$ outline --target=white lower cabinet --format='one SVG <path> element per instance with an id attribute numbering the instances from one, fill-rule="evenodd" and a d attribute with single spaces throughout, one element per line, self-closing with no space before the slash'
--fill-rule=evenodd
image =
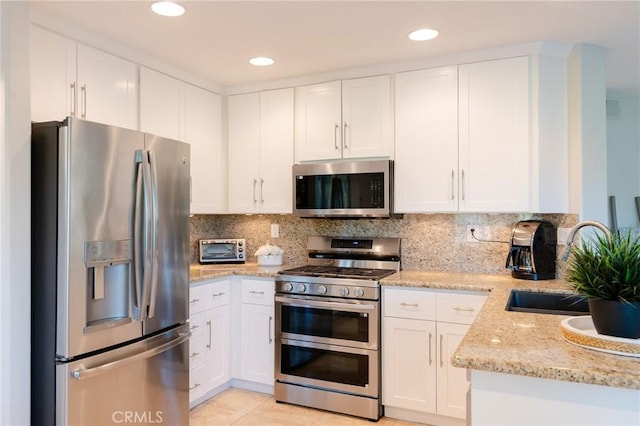
<path id="1" fill-rule="evenodd" d="M 466 394 L 468 389 L 467 370 L 453 367 L 449 361 L 486 299 L 486 295 L 481 293 L 453 292 L 414 289 L 384 288 L 383 293 L 382 396 L 386 414 L 390 417 L 433 424 L 448 424 L 466 418 Z"/>
<path id="2" fill-rule="evenodd" d="M 230 375 L 229 331 L 230 327 L 230 282 L 227 278 L 220 281 L 206 282 L 190 288 L 190 329 L 192 333 L 189 352 L 190 364 L 189 384 L 190 388 L 189 399 L 191 404 L 195 405 L 199 399 L 211 392 L 217 387 L 229 381 Z"/>
<path id="3" fill-rule="evenodd" d="M 206 400 L 230 386 L 239 387 L 262 392 L 273 392 L 274 370 L 274 300 L 275 284 L 274 279 L 233 276 L 208 281 L 193 285 L 190 290 L 190 329 L 192 333 L 190 348 L 189 400 L 192 407 Z"/>
<path id="4" fill-rule="evenodd" d="M 263 280 L 242 278 L 241 282 L 240 331 L 240 379 L 252 382 L 273 386 L 274 376 L 274 297 L 275 288 L 273 280 Z"/>

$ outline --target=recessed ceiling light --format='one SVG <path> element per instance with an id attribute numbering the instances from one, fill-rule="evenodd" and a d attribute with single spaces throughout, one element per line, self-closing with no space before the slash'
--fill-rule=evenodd
<path id="1" fill-rule="evenodd" d="M 152 3 L 151 8 L 154 12 L 158 14 L 163 16 L 174 17 L 183 15 L 185 12 L 185 8 L 182 6 L 176 3 L 168 1 L 163 1 L 157 2 Z"/>
<path id="2" fill-rule="evenodd" d="M 269 66 L 273 64 L 274 60 L 268 57 L 254 57 L 249 60 L 250 64 L 257 66 Z"/>
<path id="3" fill-rule="evenodd" d="M 439 33 L 437 30 L 425 28 L 411 32 L 408 37 L 412 40 L 417 41 L 424 41 L 433 39 L 437 37 Z"/>

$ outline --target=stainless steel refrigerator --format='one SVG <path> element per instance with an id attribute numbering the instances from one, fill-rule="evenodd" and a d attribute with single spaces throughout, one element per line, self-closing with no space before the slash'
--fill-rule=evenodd
<path id="1" fill-rule="evenodd" d="M 33 425 L 109 425 L 122 423 L 188 425 L 188 324 L 190 155 L 188 144 L 138 132 L 67 117 L 63 122 L 33 123 L 32 128 L 32 219 L 31 252 L 32 298 L 31 421 Z"/>

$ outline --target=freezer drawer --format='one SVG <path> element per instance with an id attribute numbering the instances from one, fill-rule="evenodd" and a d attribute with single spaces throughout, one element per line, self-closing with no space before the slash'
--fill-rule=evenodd
<path id="1" fill-rule="evenodd" d="M 56 425 L 111 425 L 127 423 L 146 424 L 188 425 L 189 369 L 189 337 L 188 324 L 161 334 L 126 346 L 77 361 L 56 365 Z"/>

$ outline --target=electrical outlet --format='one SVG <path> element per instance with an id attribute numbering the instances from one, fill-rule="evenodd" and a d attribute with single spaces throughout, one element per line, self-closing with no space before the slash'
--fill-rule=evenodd
<path id="1" fill-rule="evenodd" d="M 279 238 L 279 224 L 271 224 L 271 238 Z"/>
<path id="2" fill-rule="evenodd" d="M 570 228 L 566 228 L 561 227 L 557 228 L 557 245 L 566 245 L 567 243 L 567 239 Z"/>
<path id="3" fill-rule="evenodd" d="M 466 232 L 466 242 L 471 243 L 478 243 L 479 241 L 474 238 L 470 230 L 474 230 L 474 233 L 477 238 L 478 236 L 480 231 L 479 226 L 475 225 L 467 225 Z"/>

